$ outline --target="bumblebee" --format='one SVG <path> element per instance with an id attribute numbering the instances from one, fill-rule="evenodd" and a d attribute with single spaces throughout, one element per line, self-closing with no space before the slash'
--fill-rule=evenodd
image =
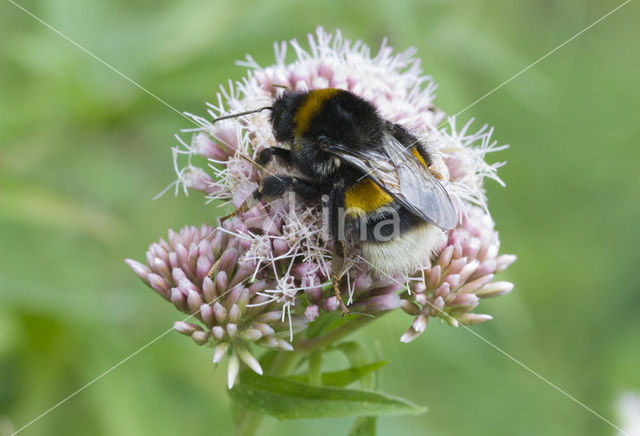
<path id="1" fill-rule="evenodd" d="M 280 161 L 281 167 L 294 169 L 290 173 L 271 175 L 264 178 L 254 194 L 255 199 L 280 197 L 291 190 L 306 202 L 328 196 L 329 230 L 334 243 L 332 280 L 339 297 L 337 283 L 342 274 L 345 242 L 355 237 L 361 256 L 381 272 L 391 274 L 410 271 L 428 259 L 444 230 L 452 229 L 457 223 L 456 211 L 447 192 L 438 180 L 438 175 L 432 168 L 433 160 L 426 146 L 405 128 L 382 118 L 372 103 L 346 90 L 329 88 L 300 92 L 285 90 L 269 108 L 274 138 L 286 147 L 272 147 L 264 149 L 257 155 L 257 163 L 265 167 L 274 159 Z"/>

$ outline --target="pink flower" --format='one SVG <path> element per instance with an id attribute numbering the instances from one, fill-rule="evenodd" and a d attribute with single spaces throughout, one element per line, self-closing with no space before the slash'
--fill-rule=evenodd
<path id="1" fill-rule="evenodd" d="M 494 275 L 514 261 L 516 256 L 498 254 L 499 239 L 488 211 L 483 182 L 487 176 L 502 183 L 496 174 L 500 164 L 488 165 L 484 154 L 503 149 L 491 141 L 492 130 L 484 127 L 472 134 L 469 123 L 457 130 L 455 118 L 448 119 L 444 128 L 439 125 L 446 117 L 433 103 L 436 86 L 430 76 L 424 76 L 412 49 L 395 55 L 385 42 L 373 58 L 365 44 L 344 39 L 339 31 L 332 35 L 319 28 L 315 36 L 309 35 L 309 52 L 296 41 L 275 45 L 276 64 L 261 68 L 249 55 L 240 65 L 249 69 L 245 78 L 220 90 L 215 104 L 208 104 L 210 119 L 188 114 L 200 127 L 188 144 L 178 137 L 180 145 L 174 149 L 174 165 L 178 178 L 171 188 L 203 191 L 209 201 L 239 209 L 268 172 L 282 173 L 286 169 L 271 167 L 265 169 L 253 163 L 259 150 L 276 145 L 267 115 L 260 112 L 212 123 L 216 117 L 271 105 L 281 85 L 298 90 L 331 87 L 346 89 L 374 103 L 384 118 L 402 124 L 431 147 L 435 166 L 459 213 L 459 226 L 445 234 L 435 261 L 426 260 L 420 268 L 390 277 L 371 268 L 356 252 L 348 256 L 346 277 L 342 297 L 351 312 L 372 315 L 399 308 L 415 318 L 410 328 L 400 337 L 403 342 L 411 341 L 424 331 L 431 316 L 455 325 L 479 323 L 492 317 L 471 312 L 483 298 L 505 294 L 513 289 L 511 283 L 493 281 Z M 320 317 L 341 307 L 332 291 L 330 279 L 332 244 L 324 225 L 322 203 L 306 203 L 292 196 L 256 205 L 215 227 L 205 224 L 200 229 L 188 227 L 149 247 L 146 266 L 131 260 L 127 261 L 144 282 L 179 309 L 199 322 L 178 321 L 174 328 L 199 343 L 214 346 L 214 364 L 230 352 L 229 385 L 233 384 L 240 360 L 260 374 L 260 365 L 248 351 L 247 342 L 270 348 L 290 349 L 295 334 Z M 290 63 L 284 62 L 288 46 L 294 50 L 297 59 Z M 194 155 L 208 160 L 208 167 L 194 166 Z"/>

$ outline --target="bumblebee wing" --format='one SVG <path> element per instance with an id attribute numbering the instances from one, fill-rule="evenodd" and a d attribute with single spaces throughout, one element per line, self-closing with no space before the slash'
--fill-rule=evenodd
<path id="1" fill-rule="evenodd" d="M 453 229 L 457 222 L 457 214 L 450 198 L 444 187 L 428 170 L 425 166 L 412 152 L 413 147 L 408 147 L 400 142 L 389 133 L 385 132 L 383 138 L 383 145 L 380 150 L 356 151 L 338 144 L 333 144 L 328 148 L 340 158 L 362 171 L 406 208 L 422 219 L 438 227 L 445 229 Z"/>

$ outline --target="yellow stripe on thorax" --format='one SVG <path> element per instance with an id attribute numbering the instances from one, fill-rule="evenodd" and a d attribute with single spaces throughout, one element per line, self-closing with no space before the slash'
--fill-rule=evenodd
<path id="1" fill-rule="evenodd" d="M 367 213 L 371 212 L 392 202 L 393 198 L 375 183 L 369 179 L 365 179 L 352 186 L 346 191 L 345 198 L 345 207 L 346 211 L 349 216 L 357 216 L 360 211 Z"/>
<path id="2" fill-rule="evenodd" d="M 320 109 L 324 102 L 339 92 L 341 91 L 338 89 L 330 88 L 314 90 L 309 92 L 294 116 L 295 129 L 295 133 L 299 135 L 303 134 L 308 128 L 313 117 Z"/>

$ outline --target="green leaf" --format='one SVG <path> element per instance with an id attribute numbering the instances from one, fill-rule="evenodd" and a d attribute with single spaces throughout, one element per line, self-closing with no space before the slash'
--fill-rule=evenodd
<path id="1" fill-rule="evenodd" d="M 335 348 L 343 353 L 352 367 L 363 366 L 367 364 L 369 359 L 368 354 L 364 348 L 359 343 L 352 341 L 344 342 L 336 346 Z M 363 389 L 373 389 L 376 387 L 377 381 L 374 373 L 370 373 L 360 379 L 360 384 Z"/>
<path id="2" fill-rule="evenodd" d="M 366 417 L 360 417 L 356 418 L 353 426 L 347 436 L 375 436 L 376 434 L 377 417 L 373 416 Z"/>
<path id="3" fill-rule="evenodd" d="M 231 397 L 248 409 L 273 416 L 279 419 L 293 419 L 354 416 L 417 414 L 423 413 L 426 409 L 407 400 L 377 392 L 330 387 L 313 386 L 284 378 L 269 376 L 261 376 L 249 371 L 242 372 L 238 381 L 233 389 L 229 391 Z"/>
<path id="4" fill-rule="evenodd" d="M 370 364 L 348 368 L 344 370 L 329 372 L 325 372 L 321 374 L 321 384 L 327 386 L 343 387 L 348 385 L 377 370 L 388 363 L 387 361 L 379 361 Z M 306 383 L 310 383 L 309 376 L 308 374 L 304 374 L 300 375 L 292 376 L 287 377 L 291 380 Z"/>
<path id="5" fill-rule="evenodd" d="M 323 384 L 322 381 L 321 367 L 322 365 L 322 356 L 321 352 L 316 350 L 311 353 L 309 357 L 309 361 L 308 380 L 303 380 L 306 382 L 313 385 L 317 386 Z"/>

